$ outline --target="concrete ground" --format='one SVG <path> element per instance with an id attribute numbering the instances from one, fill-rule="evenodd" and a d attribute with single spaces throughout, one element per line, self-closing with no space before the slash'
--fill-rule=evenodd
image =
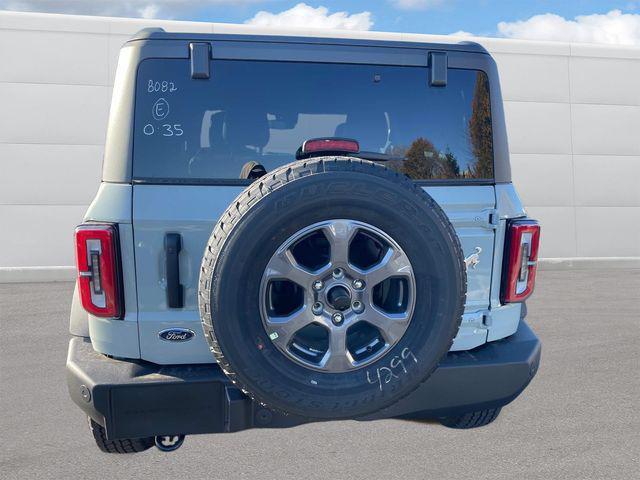
<path id="1" fill-rule="evenodd" d="M 155 450 L 135 455 L 109 455 L 100 453 L 94 445 L 83 415 L 67 396 L 64 371 L 67 343 L 67 319 L 73 285 L 69 284 L 0 285 L 0 433 L 0 478 L 7 479 L 73 478 L 109 480 L 123 478 L 153 479 L 174 477 L 182 479 L 283 478 L 325 479 L 374 478 L 555 479 L 636 479 L 640 468 L 640 270 L 600 270 L 596 271 L 541 271 L 537 291 L 529 305 L 529 322 L 544 342 L 541 369 L 529 388 L 489 427 L 468 431 L 449 430 L 437 424 L 392 420 L 363 423 L 350 421 L 301 426 L 290 430 L 253 430 L 234 434 L 188 437 L 182 449 L 169 455 Z"/>

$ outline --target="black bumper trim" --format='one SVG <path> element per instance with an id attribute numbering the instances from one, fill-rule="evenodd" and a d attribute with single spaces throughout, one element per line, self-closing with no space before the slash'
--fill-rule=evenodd
<path id="1" fill-rule="evenodd" d="M 306 423 L 313 420 L 291 415 L 284 415 L 271 411 L 248 398 L 232 384 L 216 364 L 197 365 L 163 366 L 142 362 L 115 360 L 95 352 L 88 337 L 73 337 L 70 342 L 67 363 L 67 380 L 71 398 L 86 414 L 105 427 L 108 439 L 147 437 L 155 435 L 233 432 L 250 428 L 284 428 Z M 517 332 L 509 338 L 487 344 L 470 351 L 449 353 L 431 377 L 413 393 L 398 403 L 363 420 L 397 417 L 406 418 L 433 418 L 506 405 L 521 393 L 537 372 L 541 349 L 540 341 L 525 322 L 521 321 Z"/>

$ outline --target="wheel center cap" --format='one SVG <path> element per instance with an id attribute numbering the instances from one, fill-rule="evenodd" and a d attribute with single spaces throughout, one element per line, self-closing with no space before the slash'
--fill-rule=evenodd
<path id="1" fill-rule="evenodd" d="M 327 300 L 330 305 L 337 310 L 342 311 L 347 310 L 351 303 L 351 296 L 349 291 L 345 286 L 338 285 L 331 288 L 327 293 Z"/>

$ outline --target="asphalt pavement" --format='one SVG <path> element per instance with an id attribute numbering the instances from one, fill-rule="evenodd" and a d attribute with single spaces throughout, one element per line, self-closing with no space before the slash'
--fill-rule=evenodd
<path id="1" fill-rule="evenodd" d="M 252 430 L 232 434 L 189 436 L 180 450 L 167 454 L 155 449 L 136 455 L 107 455 L 96 450 L 85 417 L 68 397 L 65 380 L 68 316 L 73 285 L 66 283 L 0 285 L 0 478 L 21 480 L 53 478 L 80 479 L 237 479 L 421 479 L 639 479 L 640 462 L 640 270 L 593 270 L 589 271 L 541 271 L 536 292 L 530 302 L 528 322 L 544 342 L 540 371 L 527 390 L 507 408 L 493 424 L 479 429 L 463 431 L 447 429 L 435 423 L 394 420 L 370 422 L 345 421 L 306 425 L 286 430 Z"/>

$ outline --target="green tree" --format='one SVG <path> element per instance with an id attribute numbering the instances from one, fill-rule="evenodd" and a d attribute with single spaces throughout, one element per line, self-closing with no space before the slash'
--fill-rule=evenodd
<path id="1" fill-rule="evenodd" d="M 454 178 L 458 178 L 460 174 L 460 170 L 458 162 L 456 158 L 452 152 L 448 149 L 447 149 L 442 159 L 442 178 L 447 178 L 451 179 Z"/>

